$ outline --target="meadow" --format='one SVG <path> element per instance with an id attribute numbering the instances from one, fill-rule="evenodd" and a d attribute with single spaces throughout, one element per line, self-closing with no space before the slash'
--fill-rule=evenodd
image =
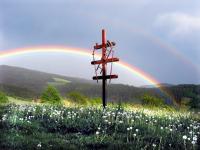
<path id="1" fill-rule="evenodd" d="M 0 145 L 1 149 L 80 149 L 156 149 L 184 149 L 190 150 L 200 149 L 200 121 L 199 114 L 187 111 L 178 111 L 173 109 L 159 108 L 150 108 L 137 105 L 133 106 L 110 105 L 104 110 L 100 105 L 89 105 L 85 106 L 68 104 L 67 106 L 55 105 L 37 104 L 28 102 L 30 103 L 12 103 L 1 105 L 0 114 Z"/>

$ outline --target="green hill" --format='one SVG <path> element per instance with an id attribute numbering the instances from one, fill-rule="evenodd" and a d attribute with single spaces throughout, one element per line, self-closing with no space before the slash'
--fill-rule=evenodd
<path id="1" fill-rule="evenodd" d="M 18 67 L 2 65 L 0 67 L 0 90 L 8 94 L 8 95 L 26 98 L 34 98 L 40 96 L 45 87 L 50 84 L 54 86 L 58 89 L 62 96 L 66 96 L 68 92 L 76 91 L 84 94 L 89 97 L 101 97 L 101 84 L 97 84 L 93 81 L 79 78 L 69 77 L 37 71 Z M 108 101 L 115 101 L 141 103 L 141 97 L 145 95 L 151 95 L 165 100 L 165 102 L 171 104 L 172 101 L 158 89 L 150 87 L 151 86 L 145 87 L 136 87 L 127 85 L 119 84 L 109 84 L 108 87 Z M 200 85 L 191 85 L 187 84 L 179 85 L 173 85 L 165 83 L 166 84 L 159 84 L 169 93 L 174 97 L 179 104 L 188 104 L 193 107 L 200 108 Z"/>
<path id="2" fill-rule="evenodd" d="M 88 83 L 92 84 L 92 81 L 84 79 L 71 77 L 68 77 L 55 74 L 46 73 L 38 71 L 28 69 L 17 67 L 12 66 L 0 65 L 0 88 L 4 90 L 9 93 L 16 93 L 17 89 L 20 91 L 18 94 L 21 96 L 21 92 L 24 91 L 23 93 L 26 93 L 26 91 L 29 95 L 31 92 L 31 96 L 34 95 L 40 94 L 41 91 L 49 84 L 56 85 L 54 86 L 64 85 L 68 83 Z"/>

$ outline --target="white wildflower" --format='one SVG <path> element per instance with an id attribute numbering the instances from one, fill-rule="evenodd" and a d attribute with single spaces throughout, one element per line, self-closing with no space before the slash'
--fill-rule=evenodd
<path id="1" fill-rule="evenodd" d="M 120 124 L 124 123 L 122 122 L 124 121 L 119 121 Z"/>
<path id="2" fill-rule="evenodd" d="M 41 147 L 41 143 L 42 142 L 38 143 L 37 147 Z"/>
<path id="3" fill-rule="evenodd" d="M 100 132 L 98 131 L 96 131 L 96 135 L 99 135 Z"/>
<path id="4" fill-rule="evenodd" d="M 195 135 L 193 138 L 193 141 L 197 141 L 197 137 Z"/>
<path id="5" fill-rule="evenodd" d="M 186 134 L 185 136 L 184 134 L 183 139 L 186 140 L 187 138 Z"/>
<path id="6" fill-rule="evenodd" d="M 194 141 L 191 142 L 193 145 L 197 143 Z"/>

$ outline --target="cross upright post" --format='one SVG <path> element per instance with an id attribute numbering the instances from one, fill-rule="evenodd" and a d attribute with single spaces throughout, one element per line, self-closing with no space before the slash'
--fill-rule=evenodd
<path id="1" fill-rule="evenodd" d="M 111 79 L 110 80 L 114 78 L 118 78 L 118 75 L 112 75 L 112 68 L 110 72 L 111 72 L 110 75 L 107 75 L 107 63 L 111 63 L 114 62 L 119 61 L 119 58 L 115 58 L 112 56 L 111 58 L 109 57 L 111 53 L 113 53 L 112 47 L 115 46 L 115 42 L 111 42 L 106 40 L 106 32 L 103 28 L 102 33 L 102 44 L 98 45 L 96 42 L 96 45 L 94 46 L 93 57 L 94 60 L 94 55 L 95 50 L 97 50 L 101 49 L 102 51 L 101 60 L 96 60 L 98 61 L 93 60 L 91 63 L 93 65 L 98 65 L 97 69 L 95 66 L 95 68 L 96 76 L 93 76 L 93 80 L 102 80 L 102 100 L 103 108 L 107 107 L 106 106 L 107 100 L 106 85 L 107 87 L 107 79 Z M 103 74 L 101 76 L 97 76 L 97 71 L 100 67 L 101 68 L 101 72 L 99 73 Z M 107 55 L 107 48 L 110 47 L 111 47 L 111 50 L 110 50 Z"/>
<path id="2" fill-rule="evenodd" d="M 106 76 L 106 56 L 107 58 L 106 51 L 106 33 L 104 29 L 102 31 L 102 74 L 103 72 L 102 76 L 103 74 L 102 89 L 102 96 L 103 106 L 105 109 L 106 105 L 106 83 L 107 85 Z"/>

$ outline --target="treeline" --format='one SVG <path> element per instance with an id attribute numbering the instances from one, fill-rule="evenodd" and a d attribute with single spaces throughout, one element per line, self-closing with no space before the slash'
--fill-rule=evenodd
<path id="1" fill-rule="evenodd" d="M 141 99 L 142 99 L 144 95 L 148 95 L 162 99 L 165 103 L 172 104 L 172 100 L 166 95 L 158 89 L 156 88 L 140 88 L 132 86 L 125 85 L 119 84 L 110 84 L 112 85 L 108 85 L 107 90 L 108 101 L 113 102 L 122 102 L 141 103 Z M 198 109 L 200 108 L 200 85 L 192 85 L 185 84 L 187 85 L 168 86 L 164 88 L 168 93 L 168 94 L 172 96 L 180 106 L 182 105 Z M 79 93 L 81 93 L 89 98 L 92 98 L 101 97 L 101 85 L 99 84 L 81 83 L 74 83 L 72 82 L 65 85 L 56 86 L 56 87 L 61 95 L 62 96 L 66 96 L 66 93 L 70 93 L 75 91 Z M 39 97 L 42 93 L 42 92 L 46 87 L 47 85 L 41 89 L 42 88 L 36 88 L 32 91 L 33 87 L 29 88 L 19 87 L 11 85 L 5 85 L 1 84 L 0 87 L 0 91 L 4 91 L 7 95 L 20 97 L 27 98 L 32 98 Z"/>
<path id="2" fill-rule="evenodd" d="M 165 88 L 171 96 L 172 94 L 174 98 L 176 100 L 179 105 L 183 105 L 190 106 L 192 108 L 200 109 L 200 85 L 187 84 L 183 84 L 181 85 L 174 86 L 170 87 L 167 87 Z"/>
<path id="3" fill-rule="evenodd" d="M 107 88 L 107 92 L 108 100 L 111 101 L 133 102 L 135 102 L 139 100 L 143 95 L 147 94 L 161 98 L 164 98 L 164 96 L 159 89 L 153 88 L 140 88 L 132 86 L 120 84 L 108 84 Z M 62 95 L 69 92 L 76 91 L 82 93 L 87 96 L 90 97 L 101 97 L 102 89 L 101 84 L 90 84 L 84 83 L 86 84 L 80 83 L 70 83 L 70 84 L 63 86 L 59 86 L 57 87 L 59 91 L 60 91 Z"/>

